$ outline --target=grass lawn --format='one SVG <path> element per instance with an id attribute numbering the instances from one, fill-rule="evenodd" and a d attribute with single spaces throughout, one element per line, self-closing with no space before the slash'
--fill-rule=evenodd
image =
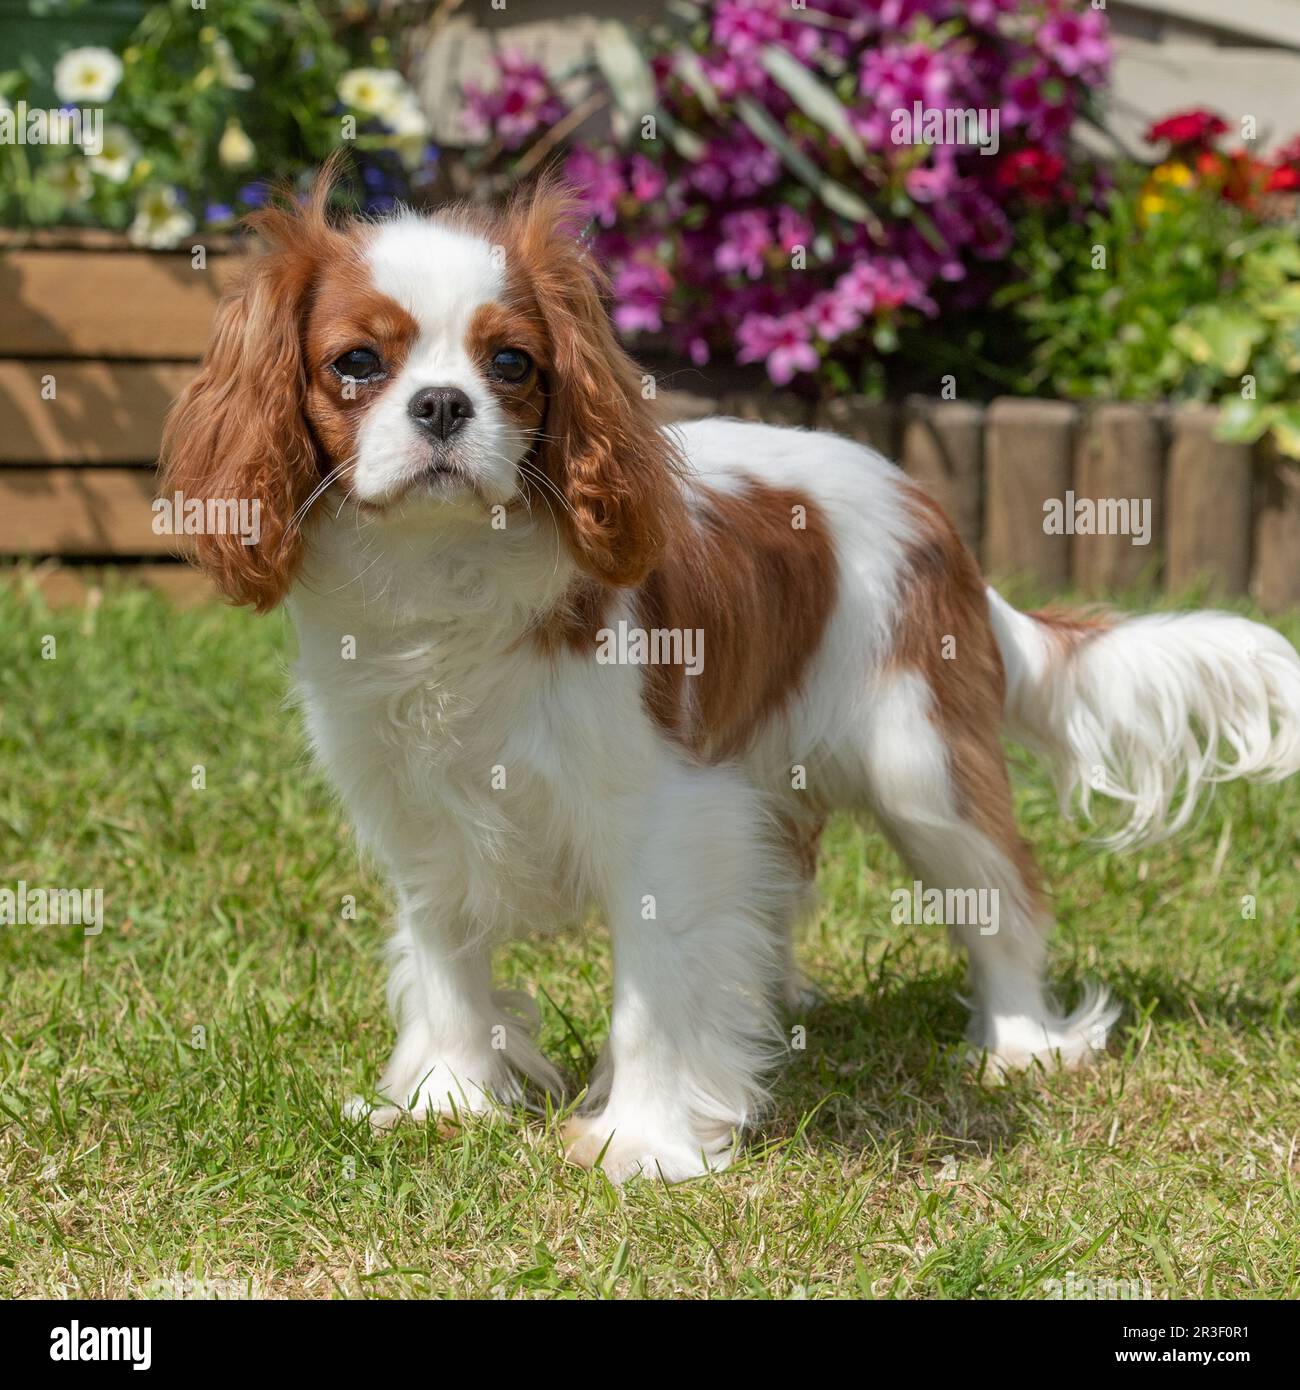
<path id="1" fill-rule="evenodd" d="M 285 622 L 213 606 L 179 614 L 145 593 L 110 591 L 97 609 L 51 611 L 19 584 L 0 582 L 0 886 L 103 887 L 105 928 L 0 926 L 0 1295 L 128 1296 L 163 1289 L 281 1296 L 1039 1297 L 1106 1279 L 1151 1296 L 1300 1296 L 1300 843 L 1300 778 L 1283 787 L 1225 787 L 1196 826 L 1172 844 L 1115 858 L 1096 853 L 1080 828 L 1060 820 L 1044 776 L 1017 760 L 1019 814 L 1057 894 L 1053 982 L 1069 998 L 1088 975 L 1106 980 L 1126 1006 L 1109 1055 L 1091 1071 L 982 1086 L 961 1063 L 961 968 L 937 927 L 891 925 L 890 891 L 912 880 L 871 827 L 837 823 L 822 860 L 821 905 L 800 954 L 824 1001 L 802 1019 L 807 1042 L 777 1079 L 771 1118 L 728 1173 L 675 1188 L 644 1180 L 623 1191 L 562 1162 L 554 1124 L 521 1114 L 442 1137 L 432 1125 L 408 1124 L 386 1137 L 340 1118 L 340 1101 L 374 1083 L 391 1042 L 380 953 L 391 903 L 380 879 L 358 865 L 347 828 L 283 704 L 292 638 Z M 541 1001 L 545 1049 L 580 1087 L 608 1026 L 609 956 L 604 932 L 596 927 L 516 944 L 499 955 L 499 981 L 532 989 Z"/>

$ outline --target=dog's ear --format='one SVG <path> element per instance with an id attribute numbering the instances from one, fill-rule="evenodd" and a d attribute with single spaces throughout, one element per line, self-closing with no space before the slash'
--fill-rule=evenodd
<path id="1" fill-rule="evenodd" d="M 268 249 L 249 264 L 238 286 L 220 302 L 215 328 L 198 373 L 172 407 L 165 425 L 160 465 L 160 492 L 168 498 L 178 491 L 189 501 L 247 502 L 254 510 L 260 534 L 250 545 L 232 531 L 196 536 L 196 561 L 232 601 L 266 612 L 284 597 L 300 564 L 303 544 L 299 512 L 320 480 L 320 458 L 304 413 L 306 382 L 302 345 L 303 318 L 320 259 L 341 236 L 326 225 L 325 208 L 337 171 L 333 165 L 326 168 L 308 204 L 271 207 L 247 220 Z"/>
<path id="2" fill-rule="evenodd" d="M 681 500 L 676 478 L 677 453 L 661 426 L 652 393 L 643 390 L 641 373 L 617 340 L 605 306 L 607 284 L 603 273 L 576 234 L 582 222 L 574 194 L 557 181 L 546 180 L 518 198 L 507 215 L 508 248 L 543 318 L 549 343 L 549 362 L 545 370 L 546 414 L 538 451 L 539 466 L 564 499 L 562 522 L 571 551 L 584 570 L 607 584 L 629 586 L 639 582 L 656 561 Z"/>

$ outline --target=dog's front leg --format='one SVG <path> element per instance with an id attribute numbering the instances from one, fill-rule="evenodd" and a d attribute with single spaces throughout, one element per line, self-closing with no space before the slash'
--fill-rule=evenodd
<path id="1" fill-rule="evenodd" d="M 587 1167 L 599 1162 L 611 1179 L 619 1182 L 640 1172 L 676 1181 L 727 1165 L 739 1130 L 752 1118 L 764 1097 L 763 1076 L 781 1050 L 772 1006 L 784 970 L 779 933 L 773 929 L 773 915 L 788 912 L 797 879 L 772 841 L 755 794 L 733 771 L 682 768 L 642 801 L 611 842 L 604 900 L 613 941 L 615 984 L 611 1033 L 590 1096 L 594 1112 L 578 1116 L 567 1126 L 566 1146 L 570 1159 Z"/>
<path id="2" fill-rule="evenodd" d="M 400 893 L 397 927 L 390 949 L 389 1006 L 398 1032 L 395 1047 L 376 1089 L 382 1103 L 377 1105 L 360 1098 L 350 1103 L 350 1112 L 368 1114 L 373 1125 L 384 1128 L 406 1114 L 418 1117 L 431 1113 L 453 1118 L 488 1112 L 520 1099 L 525 1077 L 558 1095 L 561 1087 L 558 1075 L 532 1042 L 533 1008 L 527 996 L 492 989 L 490 945 L 485 935 L 458 914 L 442 910 L 434 893 Z"/>

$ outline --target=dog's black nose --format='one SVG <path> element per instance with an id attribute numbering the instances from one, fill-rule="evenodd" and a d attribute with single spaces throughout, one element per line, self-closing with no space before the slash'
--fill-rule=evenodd
<path id="1" fill-rule="evenodd" d="M 465 392 L 455 387 L 428 387 L 417 392 L 408 403 L 408 413 L 414 422 L 437 438 L 445 441 L 475 415 L 474 406 Z"/>

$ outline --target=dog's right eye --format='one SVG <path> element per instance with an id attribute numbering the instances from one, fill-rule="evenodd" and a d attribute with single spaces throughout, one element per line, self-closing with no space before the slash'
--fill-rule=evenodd
<path id="1" fill-rule="evenodd" d="M 370 349 L 352 349 L 337 359 L 331 364 L 334 371 L 345 380 L 363 382 L 382 374 L 383 365 L 378 355 Z"/>

